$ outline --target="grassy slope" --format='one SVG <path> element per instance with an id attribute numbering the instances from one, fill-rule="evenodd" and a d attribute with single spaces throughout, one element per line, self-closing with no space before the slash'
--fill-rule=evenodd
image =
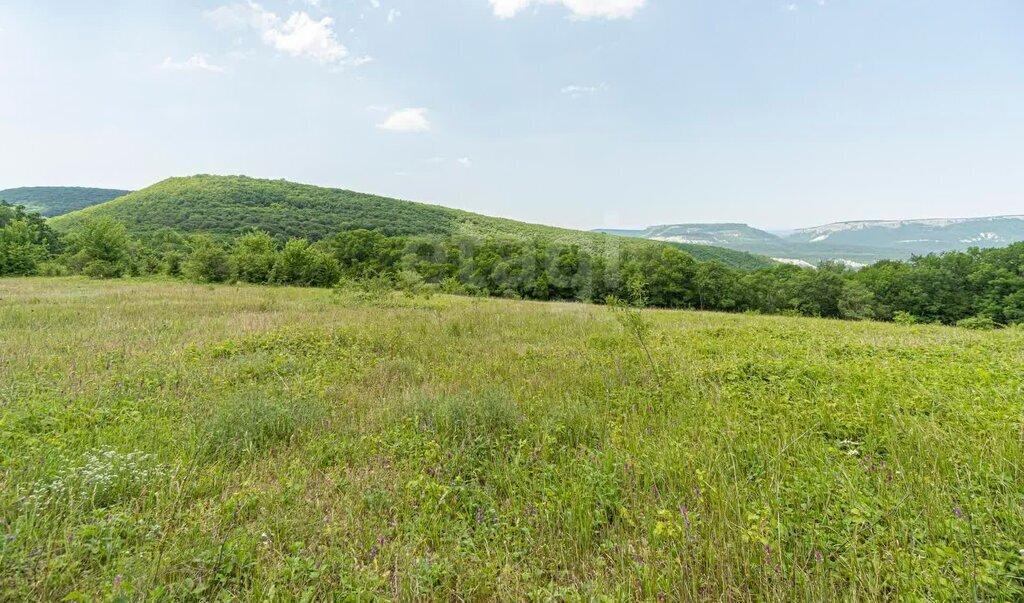
<path id="1" fill-rule="evenodd" d="M 132 192 L 123 190 L 74 187 L 25 187 L 0 191 L 0 201 L 6 201 L 15 205 L 23 205 L 31 211 L 37 212 L 46 217 L 55 217 L 111 200 Z"/>
<path id="2" fill-rule="evenodd" d="M 1020 331 L 981 333 L 950 329 L 651 310 L 650 350 L 663 375 L 660 387 L 653 380 L 646 358 L 606 309 L 592 306 L 437 297 L 428 300 L 309 290 L 33 279 L 0 282 L 0 530 L 0 599 L 53 600 L 77 591 L 91 598 L 160 593 L 176 600 L 296 598 L 302 595 L 452 600 L 573 598 L 763 600 L 918 599 L 1020 600 L 1024 522 L 1020 383 L 1024 381 L 1024 340 Z M 137 450 L 154 458 L 124 457 Z"/>
<path id="3" fill-rule="evenodd" d="M 188 233 L 201 232 L 234 236 L 255 227 L 283 236 L 319 239 L 347 229 L 362 228 L 379 230 L 390 235 L 492 235 L 522 238 L 542 238 L 553 242 L 576 243 L 593 251 L 604 250 L 616 245 L 635 245 L 636 241 L 598 234 L 524 223 L 436 206 L 398 200 L 336 189 L 329 189 L 277 180 L 273 181 L 231 176 L 198 176 L 187 178 L 173 178 L 119 199 L 56 219 L 52 224 L 59 229 L 68 229 L 84 218 L 103 215 L 112 216 L 125 223 L 134 234 L 149 234 L 165 226 Z M 695 245 L 677 245 L 698 259 L 716 259 L 737 268 L 755 268 L 769 265 L 770 261 L 764 258 L 721 248 Z"/>

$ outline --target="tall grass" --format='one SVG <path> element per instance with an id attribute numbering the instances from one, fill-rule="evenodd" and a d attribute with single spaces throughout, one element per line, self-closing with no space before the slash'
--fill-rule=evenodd
<path id="1" fill-rule="evenodd" d="M 391 600 L 1016 600 L 1024 598 L 1024 389 L 1024 333 L 651 310 L 621 322 L 609 309 L 582 305 L 275 288 L 190 286 L 177 283 L 23 279 L 0 281 L 0 599 L 47 600 Z M 629 320 L 646 325 L 639 339 Z"/>

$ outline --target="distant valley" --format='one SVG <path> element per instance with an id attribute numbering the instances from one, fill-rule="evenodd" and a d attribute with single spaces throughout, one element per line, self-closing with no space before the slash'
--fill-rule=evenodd
<path id="1" fill-rule="evenodd" d="M 972 218 L 934 219 L 842 222 L 795 230 L 787 234 L 775 234 L 743 224 L 726 223 L 716 224 L 684 224 L 653 226 L 643 230 L 601 229 L 596 232 L 671 242 L 717 246 L 768 256 L 782 262 L 813 265 L 830 260 L 843 262 L 853 266 L 863 265 L 886 259 L 906 259 L 916 255 L 967 249 L 971 247 L 1000 247 L 1024 240 L 1024 215 Z"/>

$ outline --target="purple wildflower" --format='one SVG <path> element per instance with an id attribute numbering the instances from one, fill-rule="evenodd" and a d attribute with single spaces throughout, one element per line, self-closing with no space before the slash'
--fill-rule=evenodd
<path id="1" fill-rule="evenodd" d="M 690 528 L 691 524 L 690 518 L 688 514 L 688 507 L 685 505 L 681 505 L 680 510 L 685 522 L 687 528 Z"/>

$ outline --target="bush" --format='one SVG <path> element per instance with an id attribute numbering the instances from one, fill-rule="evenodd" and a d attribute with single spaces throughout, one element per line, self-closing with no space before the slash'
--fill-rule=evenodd
<path id="1" fill-rule="evenodd" d="M 913 325 L 919 322 L 916 316 L 904 311 L 896 311 L 892 319 L 894 323 L 902 325 Z"/>
<path id="2" fill-rule="evenodd" d="M 306 280 L 305 284 L 309 286 L 329 288 L 339 281 L 341 277 L 341 272 L 339 262 L 329 253 L 314 246 L 311 250 L 310 264 L 306 274 Z"/>
<path id="3" fill-rule="evenodd" d="M 39 264 L 37 272 L 38 276 L 51 277 L 58 277 L 67 276 L 69 273 L 67 266 L 53 261 L 47 261 Z"/>
<path id="4" fill-rule="evenodd" d="M 18 219 L 0 229 L 0 276 L 27 276 L 36 274 L 40 264 L 47 256 L 46 247 L 33 241 L 33 232 L 28 223 Z"/>
<path id="5" fill-rule="evenodd" d="M 874 296 L 866 286 L 856 281 L 846 281 L 840 294 L 838 305 L 841 318 L 849 320 L 868 320 L 875 317 L 874 304 Z"/>
<path id="6" fill-rule="evenodd" d="M 991 317 L 983 315 L 967 318 L 960 320 L 956 323 L 957 327 L 973 330 L 991 330 L 996 329 L 998 325 Z"/>
<path id="7" fill-rule="evenodd" d="M 341 279 L 341 271 L 339 263 L 333 256 L 316 246 L 311 246 L 306 239 L 293 239 L 288 241 L 279 256 L 273 270 L 272 277 L 273 282 L 284 284 L 301 286 L 332 287 Z"/>
<path id="8" fill-rule="evenodd" d="M 210 236 L 198 235 L 192 238 L 191 243 L 192 251 L 182 265 L 182 274 L 187 278 L 196 282 L 211 283 L 223 282 L 230 276 L 231 272 L 227 254 L 221 245 L 214 241 Z"/>
<path id="9" fill-rule="evenodd" d="M 94 278 L 115 278 L 124 274 L 128 268 L 129 251 L 131 240 L 124 225 L 110 218 L 99 218 L 83 222 L 69 237 L 73 254 L 69 263 L 71 268 Z"/>
<path id="10" fill-rule="evenodd" d="M 467 294 L 467 288 L 455 277 L 447 277 L 441 283 L 440 288 L 443 293 L 454 295 L 463 295 Z"/>
<path id="11" fill-rule="evenodd" d="M 94 260 L 85 265 L 81 270 L 82 273 L 92 278 L 105 279 L 119 278 L 124 275 L 125 268 L 123 264 L 115 263 L 102 260 Z"/>
<path id="12" fill-rule="evenodd" d="M 239 281 L 257 284 L 267 283 L 271 281 L 275 265 L 278 259 L 277 243 L 268 233 L 261 231 L 254 231 L 237 238 L 232 247 L 230 257 L 233 278 Z"/>
<path id="13" fill-rule="evenodd" d="M 423 292 L 424 284 L 424 279 L 419 273 L 413 270 L 405 269 L 398 272 L 395 279 L 398 289 L 409 295 L 418 295 Z"/>
<path id="14" fill-rule="evenodd" d="M 170 251 L 165 254 L 162 261 L 162 265 L 161 269 L 163 273 L 169 276 L 180 276 L 185 257 L 181 252 L 175 251 Z"/>

